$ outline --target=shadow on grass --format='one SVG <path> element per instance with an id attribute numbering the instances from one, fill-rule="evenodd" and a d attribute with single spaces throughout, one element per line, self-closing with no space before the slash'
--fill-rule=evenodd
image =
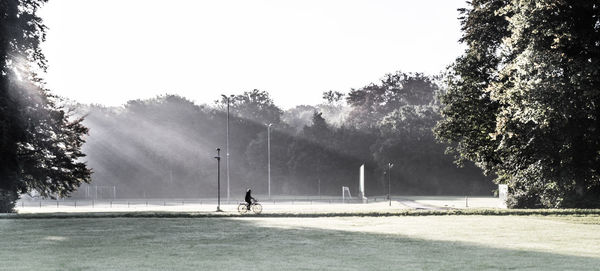
<path id="1" fill-rule="evenodd" d="M 484 208 L 478 209 L 448 209 L 441 210 L 399 209 L 394 211 L 336 212 L 308 212 L 304 213 L 282 212 L 265 212 L 261 214 L 240 214 L 236 212 L 225 212 L 221 213 L 213 212 L 186 212 L 164 211 L 142 211 L 120 212 L 66 212 L 44 213 L 0 213 L 0 220 L 5 219 L 69 219 L 73 218 L 77 219 L 90 218 L 209 218 L 240 217 L 313 217 L 351 217 L 355 216 L 366 217 L 397 216 L 435 216 L 458 215 L 508 216 L 516 215 L 521 216 L 534 215 L 543 216 L 548 215 L 552 216 L 559 215 L 600 215 L 600 209 L 488 209 Z"/>
<path id="2" fill-rule="evenodd" d="M 8 219 L 0 220 L 0 253 L 3 259 L 0 269 L 7 270 L 244 270 L 479 270 L 483 269 L 594 270 L 600 265 L 600 259 L 514 249 L 500 249 L 460 242 L 434 241 L 399 235 L 366 233 L 308 228 L 275 228 L 261 226 L 251 220 L 223 218 L 169 218 L 86 218 L 81 219 Z"/>

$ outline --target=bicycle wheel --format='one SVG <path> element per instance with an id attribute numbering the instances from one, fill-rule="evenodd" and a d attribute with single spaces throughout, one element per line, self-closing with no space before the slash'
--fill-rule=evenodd
<path id="1" fill-rule="evenodd" d="M 241 202 L 238 206 L 238 210 L 240 214 L 243 214 L 247 212 L 248 210 L 246 204 L 242 203 Z"/>
<path id="2" fill-rule="evenodd" d="M 263 209 L 261 204 L 259 203 L 254 203 L 251 207 L 251 209 L 254 213 L 259 214 L 262 212 L 262 208 Z"/>

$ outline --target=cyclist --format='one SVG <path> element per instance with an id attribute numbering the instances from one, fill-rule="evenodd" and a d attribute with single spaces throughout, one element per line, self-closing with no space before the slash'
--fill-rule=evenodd
<path id="1" fill-rule="evenodd" d="M 252 200 L 257 201 L 256 199 L 251 196 L 251 190 L 252 189 L 248 188 L 245 196 L 245 201 L 247 204 L 247 208 L 249 211 L 252 203 Z"/>

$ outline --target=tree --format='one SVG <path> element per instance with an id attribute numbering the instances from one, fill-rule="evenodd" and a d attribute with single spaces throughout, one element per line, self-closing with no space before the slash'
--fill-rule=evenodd
<path id="1" fill-rule="evenodd" d="M 46 68 L 46 61 L 38 45 L 45 39 L 45 27 L 36 12 L 46 0 L 5 0 L 0 3 L 0 153 L 0 212 L 11 212 L 19 194 L 34 190 L 38 191 L 42 196 L 65 196 L 76 189 L 82 182 L 89 182 L 91 172 L 81 160 L 84 155 L 81 151 L 87 129 L 81 123 L 82 119 L 70 120 L 70 115 L 56 103 L 58 99 L 50 94 L 43 86 L 42 80 L 37 76 L 37 72 L 44 72 Z"/>
<path id="2" fill-rule="evenodd" d="M 297 134 L 303 130 L 304 126 L 309 125 L 312 120 L 312 117 L 315 111 L 319 111 L 315 106 L 305 105 L 299 105 L 285 111 L 282 116 L 282 121 L 284 122 L 292 128 L 294 128 Z"/>
<path id="3" fill-rule="evenodd" d="M 517 1 L 481 0 L 472 2 L 470 9 L 462 10 L 463 40 L 469 47 L 451 68 L 447 81 L 449 91 L 442 96 L 443 107 L 443 120 L 439 122 L 435 131 L 440 139 L 453 144 L 451 150 L 462 160 L 471 160 L 487 172 L 497 175 L 496 182 L 509 184 L 509 205 L 513 207 L 600 207 L 600 136 L 599 123 L 600 111 L 597 106 L 600 101 L 598 66 L 600 62 L 600 1 Z"/>
<path id="4" fill-rule="evenodd" d="M 265 182 L 268 178 L 268 132 L 265 128 L 263 131 L 257 134 L 253 141 L 248 144 L 245 155 L 250 169 L 245 174 L 246 178 L 252 180 L 258 193 L 267 193 L 268 189 L 267 182 Z M 279 185 L 284 183 L 289 175 L 287 164 L 288 158 L 288 147 L 294 142 L 294 137 L 284 131 L 280 131 L 278 127 L 272 126 L 270 133 L 270 141 L 271 147 L 270 151 L 271 157 L 271 167 L 272 193 L 282 193 L 282 186 Z"/>
<path id="5" fill-rule="evenodd" d="M 313 106 L 307 105 L 299 105 L 289 109 L 284 112 L 281 120 L 286 123 L 298 133 L 302 131 L 305 125 L 310 125 L 314 112 L 318 112 L 321 113 L 323 118 L 326 119 L 328 124 L 335 127 L 340 127 L 345 125 L 347 117 L 351 109 L 348 105 L 343 105 L 341 101 L 331 103 L 327 102 Z"/>
<path id="6" fill-rule="evenodd" d="M 278 124 L 281 120 L 282 110 L 275 105 L 268 92 L 255 89 L 251 91 L 247 91 L 242 94 L 234 96 L 230 101 L 230 108 L 233 113 L 240 117 L 245 118 L 260 123 L 269 123 Z M 227 101 L 224 97 L 219 103 L 220 107 L 225 108 L 227 105 Z"/>
<path id="7" fill-rule="evenodd" d="M 345 94 L 337 91 L 335 91 L 329 90 L 331 91 L 323 92 L 322 98 L 329 104 L 336 105 L 337 105 L 341 103 Z"/>
<path id="8" fill-rule="evenodd" d="M 312 122 L 310 126 L 305 126 L 301 134 L 303 137 L 314 142 L 317 142 L 325 147 L 330 146 L 329 142 L 333 139 L 331 138 L 332 134 L 332 131 L 326 121 L 322 116 L 322 113 L 318 112 L 313 112 Z"/>
<path id="9" fill-rule="evenodd" d="M 361 160 L 346 154 L 336 148 L 334 144 L 337 140 L 335 137 L 336 129 L 328 125 L 321 113 L 314 112 L 311 125 L 306 125 L 301 132 L 289 146 L 288 151 L 288 166 L 291 179 L 294 183 L 287 186 L 304 193 L 316 194 L 320 191 L 323 194 L 327 194 L 338 193 L 340 186 L 349 186 L 357 168 L 361 165 Z M 347 146 L 346 147 L 351 148 L 354 146 Z"/>
<path id="10" fill-rule="evenodd" d="M 393 74 L 387 74 L 380 82 L 380 84 L 371 84 L 360 89 L 352 89 L 346 98 L 348 103 L 353 108 L 347 120 L 358 127 L 371 128 L 376 127 L 378 122 L 388 114 L 401 106 L 409 104 L 414 105 L 429 104 L 433 99 L 437 86 L 432 78 L 420 73 L 409 73 L 397 72 Z"/>

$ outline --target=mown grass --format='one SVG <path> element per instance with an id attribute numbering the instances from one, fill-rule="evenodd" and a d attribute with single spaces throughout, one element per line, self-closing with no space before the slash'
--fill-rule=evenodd
<path id="1" fill-rule="evenodd" d="M 460 215 L 452 216 L 335 217 L 106 217 L 59 219 L 55 218 L 0 219 L 0 253 L 2 260 L 0 270 L 483 270 L 487 269 L 552 270 L 596 270 L 600 264 L 600 216 L 593 214 L 564 215 L 501 216 Z"/>
<path id="2" fill-rule="evenodd" d="M 453 215 L 502 216 L 526 216 L 530 215 L 545 216 L 561 216 L 600 215 L 600 209 L 463 209 L 429 210 L 402 209 L 389 212 L 338 212 L 316 213 L 302 213 L 284 212 L 270 213 L 267 211 L 259 215 L 253 214 L 240 214 L 236 212 L 226 212 L 222 213 L 214 212 L 185 212 L 151 211 L 113 212 L 88 212 L 76 213 L 64 212 L 48 213 L 0 214 L 0 219 L 47 219 L 70 218 L 210 218 L 214 217 L 218 218 L 229 217 L 351 217 L 355 216 L 368 217 L 393 216 L 440 216 Z"/>

